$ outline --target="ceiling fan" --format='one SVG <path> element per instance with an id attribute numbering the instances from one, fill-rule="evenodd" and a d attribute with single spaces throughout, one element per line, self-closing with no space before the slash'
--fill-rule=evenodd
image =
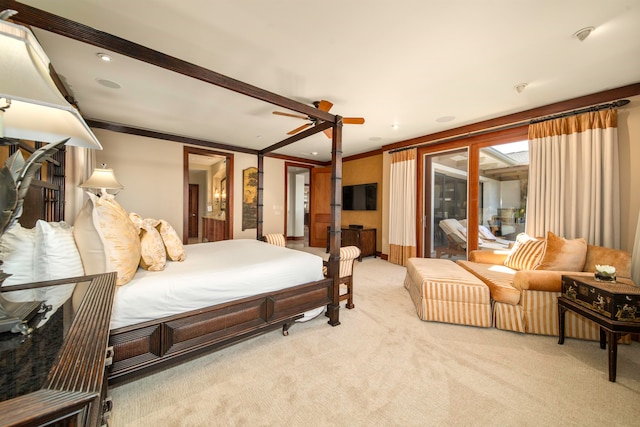
<path id="1" fill-rule="evenodd" d="M 287 113 L 278 111 L 273 111 L 273 115 L 278 115 L 303 119 L 309 121 L 309 122 L 286 133 L 289 135 L 293 135 L 303 130 L 316 124 L 318 119 L 312 117 L 296 114 Z M 325 99 L 320 101 L 314 101 L 313 104 L 316 108 L 327 113 L 332 108 L 333 104 Z M 361 117 L 344 117 L 342 120 L 344 124 L 363 124 L 366 120 Z M 332 129 L 330 128 L 323 131 L 328 138 L 332 138 Z"/>

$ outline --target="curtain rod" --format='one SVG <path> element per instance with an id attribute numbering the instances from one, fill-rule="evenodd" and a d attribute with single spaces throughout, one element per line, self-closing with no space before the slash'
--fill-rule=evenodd
<path id="1" fill-rule="evenodd" d="M 614 108 L 623 106 L 629 104 L 629 99 L 624 99 L 607 104 L 603 104 L 563 113 L 558 114 L 542 118 L 538 118 L 529 120 L 524 120 L 505 125 L 473 132 L 467 132 L 467 133 L 432 141 L 425 143 L 403 147 L 395 149 L 389 150 L 390 154 L 414 148 L 420 148 L 433 145 L 436 143 L 440 144 L 442 143 L 454 141 L 484 134 L 492 133 L 498 131 L 505 130 L 521 126 L 525 124 L 532 124 L 563 117 L 585 113 L 586 112 L 597 111 L 608 108 Z"/>
<path id="2" fill-rule="evenodd" d="M 621 107 L 630 103 L 629 99 L 623 99 L 611 103 L 594 106 L 580 109 L 568 112 L 556 114 L 551 116 L 534 119 L 530 121 L 530 124 L 533 124 L 556 119 L 581 114 L 588 112 L 592 112 L 599 111 L 604 109 Z"/>
<path id="3" fill-rule="evenodd" d="M 464 139 L 475 136 L 492 133 L 498 131 L 505 130 L 521 126 L 528 123 L 528 121 L 521 121 L 506 125 L 490 128 L 478 131 L 468 132 L 461 134 L 453 136 L 435 140 L 420 144 L 408 146 L 390 150 L 389 151 L 390 154 L 414 148 L 420 148 L 433 145 L 437 143 L 438 144 Z"/>

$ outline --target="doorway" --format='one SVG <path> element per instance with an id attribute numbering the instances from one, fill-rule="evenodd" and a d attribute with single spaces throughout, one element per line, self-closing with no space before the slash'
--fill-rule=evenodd
<path id="1" fill-rule="evenodd" d="M 310 176 L 312 167 L 302 164 L 285 162 L 285 184 L 286 188 L 285 197 L 286 210 L 285 221 L 285 234 L 288 246 L 295 246 L 304 247 L 309 246 L 309 223 L 310 217 L 309 213 L 310 205 Z"/>
<path id="2" fill-rule="evenodd" d="M 183 170 L 184 174 L 183 237 L 184 244 L 221 240 L 233 238 L 233 154 L 191 147 L 184 147 L 184 159 Z"/>

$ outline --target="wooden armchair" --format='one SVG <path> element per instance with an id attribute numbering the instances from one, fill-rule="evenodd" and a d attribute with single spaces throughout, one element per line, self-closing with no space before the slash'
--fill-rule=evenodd
<path id="1" fill-rule="evenodd" d="M 440 259 L 444 253 L 450 258 L 458 255 L 466 257 L 466 241 L 461 240 L 457 235 L 451 234 L 447 234 L 447 247 L 439 247 L 435 248 L 436 252 L 436 257 Z"/>
<path id="2" fill-rule="evenodd" d="M 355 260 L 359 257 L 361 252 L 359 248 L 355 246 L 340 247 L 339 276 L 339 285 L 345 285 L 346 289 L 346 293 L 342 293 L 342 286 L 341 287 L 340 301 L 347 299 L 347 303 L 345 307 L 348 309 L 352 309 L 355 307 L 353 303 L 353 271 Z M 323 270 L 325 277 L 328 275 L 328 264 L 325 260 Z"/>

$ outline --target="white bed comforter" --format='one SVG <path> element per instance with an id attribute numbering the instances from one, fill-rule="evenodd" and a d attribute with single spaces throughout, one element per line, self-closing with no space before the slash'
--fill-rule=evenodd
<path id="1" fill-rule="evenodd" d="M 115 296 L 110 328 L 114 329 L 197 309 L 266 292 L 277 290 L 322 279 L 322 258 L 312 254 L 272 245 L 257 240 L 245 239 L 238 239 L 209 243 L 205 243 L 185 246 L 187 258 L 182 262 L 167 261 L 164 271 L 150 271 L 139 269 L 131 282 L 118 288 Z"/>

